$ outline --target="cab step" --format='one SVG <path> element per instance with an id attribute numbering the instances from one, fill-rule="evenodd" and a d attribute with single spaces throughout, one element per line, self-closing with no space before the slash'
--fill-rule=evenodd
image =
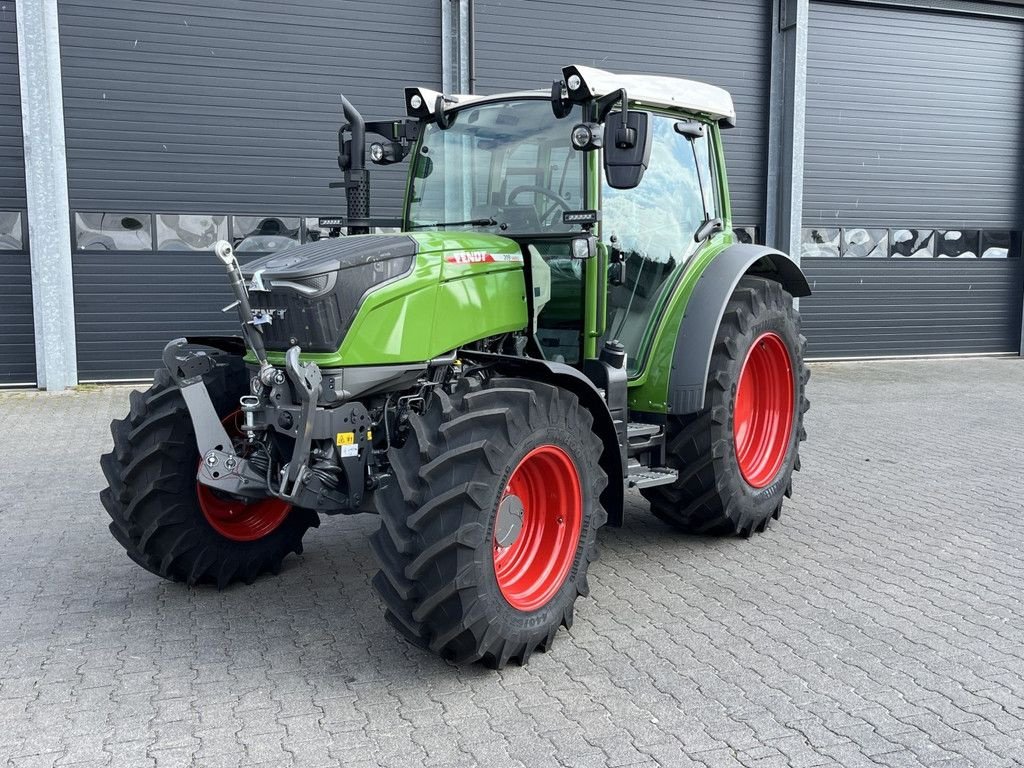
<path id="1" fill-rule="evenodd" d="M 660 463 L 663 459 L 662 447 L 664 443 L 664 429 L 662 425 L 637 422 L 629 422 L 626 426 L 626 447 L 628 456 L 638 458 L 644 464 Z M 650 453 L 651 455 L 645 459 L 641 454 Z"/>
<path id="2" fill-rule="evenodd" d="M 628 463 L 627 487 L 641 489 L 670 484 L 678 480 L 678 471 L 668 467 L 654 467 L 644 466 L 633 460 Z"/>
<path id="3" fill-rule="evenodd" d="M 661 425 L 638 422 L 631 422 L 627 424 L 627 435 L 631 440 L 643 437 L 658 435 L 662 432 L 663 428 Z"/>

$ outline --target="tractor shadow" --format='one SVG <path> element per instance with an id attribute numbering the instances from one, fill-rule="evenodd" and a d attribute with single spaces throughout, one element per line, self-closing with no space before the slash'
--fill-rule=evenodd
<path id="1" fill-rule="evenodd" d="M 368 541 L 378 522 L 370 515 L 326 519 L 307 535 L 303 556 L 287 558 L 279 576 L 263 576 L 254 585 L 235 585 L 224 590 L 163 582 L 128 562 L 102 580 L 119 592 L 95 603 L 99 622 L 119 627 L 125 655 L 152 657 L 163 675 L 193 677 L 193 688 L 227 675 L 240 696 L 256 688 L 291 690 L 300 685 L 311 686 L 319 697 L 358 697 L 366 690 L 384 685 L 386 691 L 421 691 L 433 684 L 454 692 L 517 674 L 538 675 L 561 654 L 584 653 L 586 644 L 600 642 L 586 626 L 605 610 L 604 600 L 629 593 L 646 580 L 670 573 L 679 578 L 681 587 L 700 580 L 701 568 L 742 544 L 744 540 L 682 535 L 654 517 L 641 496 L 629 494 L 622 528 L 604 528 L 599 535 L 601 558 L 590 568 L 592 597 L 577 604 L 578 627 L 569 639 L 563 631 L 552 655 L 535 655 L 527 668 L 511 666 L 498 674 L 479 665 L 458 667 L 410 644 L 388 623 L 371 581 L 377 569 Z"/>

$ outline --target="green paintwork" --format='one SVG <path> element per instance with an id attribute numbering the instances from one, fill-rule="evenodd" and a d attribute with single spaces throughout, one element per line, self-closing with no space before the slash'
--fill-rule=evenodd
<path id="1" fill-rule="evenodd" d="M 606 318 L 601 310 L 604 305 L 600 298 L 608 293 L 607 269 L 601 270 L 599 266 L 607 263 L 606 258 L 600 256 L 589 261 L 586 266 L 584 297 L 583 358 L 596 358 L 598 354 L 597 345 L 599 339 L 605 331 Z M 586 207 L 600 211 L 601 163 L 599 152 L 589 152 L 586 167 Z"/>
<path id="2" fill-rule="evenodd" d="M 357 315 L 337 353 L 304 353 L 301 360 L 315 362 L 323 368 L 425 361 L 449 352 L 467 343 L 496 334 L 525 329 L 527 325 L 527 304 L 521 250 L 514 241 L 495 235 L 459 232 L 409 233 L 418 243 L 419 251 L 411 274 L 380 286 L 365 297 Z M 284 361 L 284 353 L 268 353 L 269 362 L 280 366 Z M 473 254 L 486 254 L 497 261 L 473 261 Z M 455 258 L 466 259 L 466 263 L 452 263 Z"/>
<path id="3" fill-rule="evenodd" d="M 653 315 L 657 319 L 653 328 L 648 330 L 653 336 L 645 367 L 629 381 L 629 405 L 632 410 L 664 414 L 667 410 L 667 396 L 673 355 L 680 328 L 688 303 L 698 279 L 704 270 L 720 252 L 737 240 L 730 230 L 715 235 L 694 255 L 686 266 L 676 288 L 667 296 L 662 305 Z"/>

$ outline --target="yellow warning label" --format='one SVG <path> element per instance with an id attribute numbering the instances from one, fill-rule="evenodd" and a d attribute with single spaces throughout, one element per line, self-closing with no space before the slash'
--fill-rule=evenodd
<path id="1" fill-rule="evenodd" d="M 336 442 L 337 446 L 353 445 L 355 442 L 355 436 L 353 432 L 343 432 L 337 433 Z"/>
<path id="2" fill-rule="evenodd" d="M 372 440 L 372 430 L 367 430 L 366 435 L 367 440 Z"/>

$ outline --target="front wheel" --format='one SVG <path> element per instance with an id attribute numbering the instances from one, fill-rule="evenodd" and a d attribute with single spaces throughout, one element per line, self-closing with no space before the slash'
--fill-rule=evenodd
<path id="1" fill-rule="evenodd" d="M 806 344 L 792 297 L 775 281 L 749 276 L 742 278 L 726 308 L 717 335 L 709 369 L 704 411 L 669 422 L 666 460 L 680 473 L 675 483 L 642 491 L 656 516 L 682 530 L 693 533 L 744 534 L 765 530 L 771 519 L 780 517 L 784 497 L 792 494 L 792 473 L 800 468 L 799 443 L 806 438 L 802 418 L 809 406 L 805 393 L 809 372 L 802 358 Z"/>
<path id="2" fill-rule="evenodd" d="M 319 525 L 316 512 L 291 506 L 273 497 L 248 502 L 222 494 L 197 482 L 196 476 L 200 458 L 190 414 L 178 387 L 164 368 L 155 372 L 154 383 L 146 392 L 133 391 L 129 416 L 112 422 L 113 451 L 101 457 L 101 467 L 110 486 L 101 493 L 101 500 L 111 519 L 109 529 L 131 559 L 147 570 L 166 579 L 190 583 L 213 583 L 222 588 L 236 581 L 251 582 L 266 571 L 276 573 L 289 552 L 301 553 L 301 540 L 308 527 Z M 238 438 L 237 449 L 244 450 L 244 441 L 237 426 L 239 396 L 248 392 L 248 377 L 241 358 L 218 356 L 220 362 L 204 379 L 212 401 L 230 436 Z"/>
<path id="3" fill-rule="evenodd" d="M 382 523 L 371 542 L 381 567 L 373 582 L 385 605 L 387 619 L 410 641 L 457 663 L 478 661 L 499 669 L 511 659 L 523 665 L 535 650 L 548 650 L 560 626 L 571 626 L 576 597 L 588 594 L 587 567 L 596 556 L 596 532 L 607 516 L 598 499 L 608 480 L 598 463 L 602 445 L 592 430 L 592 417 L 573 394 L 552 386 L 528 380 L 496 378 L 486 383 L 463 379 L 451 393 L 439 391 L 429 397 L 421 413 L 412 415 L 404 445 L 388 450 L 394 481 L 374 495 Z"/>

